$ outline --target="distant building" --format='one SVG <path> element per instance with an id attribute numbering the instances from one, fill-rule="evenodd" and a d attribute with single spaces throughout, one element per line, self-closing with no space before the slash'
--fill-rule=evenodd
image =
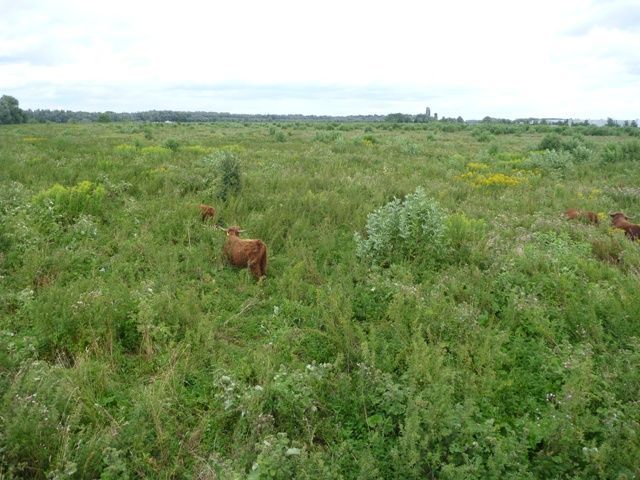
<path id="1" fill-rule="evenodd" d="M 426 107 L 425 115 L 427 119 L 430 119 L 431 115 L 430 107 Z"/>

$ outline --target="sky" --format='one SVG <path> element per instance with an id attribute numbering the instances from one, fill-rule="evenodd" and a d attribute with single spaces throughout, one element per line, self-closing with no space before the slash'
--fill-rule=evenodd
<path id="1" fill-rule="evenodd" d="M 479 119 L 488 116 L 506 118 L 537 117 L 634 119 L 640 117 L 640 0 L 571 0 L 501 1 L 325 0 L 321 1 L 283 0 L 172 1 L 0 0 L 0 93 L 18 98 L 21 108 L 131 112 L 158 109 L 270 114 L 349 115 L 353 114 L 424 113 L 426 106 L 441 116 Z"/>

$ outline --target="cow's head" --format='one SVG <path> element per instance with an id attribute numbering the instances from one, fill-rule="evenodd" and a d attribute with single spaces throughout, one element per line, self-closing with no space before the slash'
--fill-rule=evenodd
<path id="1" fill-rule="evenodd" d="M 610 219 L 611 217 L 612 222 L 614 222 L 622 220 L 629 220 L 632 218 L 627 216 L 622 212 L 615 212 L 613 213 L 609 213 Z"/>
<path id="2" fill-rule="evenodd" d="M 244 232 L 237 226 L 232 226 L 225 229 L 225 231 L 227 236 L 232 236 L 239 237 L 241 232 Z"/>

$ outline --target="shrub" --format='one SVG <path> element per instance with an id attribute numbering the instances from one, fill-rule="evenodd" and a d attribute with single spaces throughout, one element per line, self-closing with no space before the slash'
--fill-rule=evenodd
<path id="1" fill-rule="evenodd" d="M 531 168 L 556 171 L 561 171 L 573 166 L 573 158 L 571 154 L 563 151 L 550 150 L 546 150 L 542 152 L 531 152 L 523 164 L 524 168 Z"/>
<path id="2" fill-rule="evenodd" d="M 605 147 L 601 155 L 601 159 L 603 163 L 611 163 L 623 161 L 636 161 L 640 160 L 640 142 L 636 140 L 622 144 L 616 143 L 608 143 Z"/>
<path id="3" fill-rule="evenodd" d="M 472 132 L 472 135 L 477 141 L 482 142 L 487 142 L 491 141 L 494 137 L 489 131 L 482 129 L 477 129 Z"/>
<path id="4" fill-rule="evenodd" d="M 397 139 L 397 142 L 400 152 L 409 155 L 418 155 L 421 151 L 419 145 L 405 138 Z"/>
<path id="5" fill-rule="evenodd" d="M 282 129 L 271 126 L 269 129 L 269 135 L 273 137 L 278 142 L 285 142 L 286 140 L 286 136 Z"/>
<path id="6" fill-rule="evenodd" d="M 332 131 L 318 131 L 315 133 L 314 140 L 315 141 L 323 143 L 331 143 L 337 140 L 341 136 L 340 132 L 334 130 Z"/>
<path id="7" fill-rule="evenodd" d="M 240 192 L 242 185 L 240 164 L 236 154 L 229 150 L 225 149 L 216 151 L 205 159 L 205 162 L 212 163 L 217 171 L 218 179 L 216 190 L 216 196 L 225 202 L 230 195 L 236 195 Z"/>
<path id="8" fill-rule="evenodd" d="M 582 136 L 573 136 L 566 138 L 564 138 L 557 133 L 552 133 L 545 136 L 540 143 L 538 147 L 539 150 L 549 151 L 566 152 L 570 153 L 575 161 L 580 163 L 585 162 L 591 159 L 593 152 L 585 143 Z"/>
<path id="9" fill-rule="evenodd" d="M 555 133 L 551 133 L 544 136 L 538 147 L 539 150 L 559 150 L 563 149 L 563 142 L 562 138 L 559 134 Z"/>
<path id="10" fill-rule="evenodd" d="M 179 148 L 179 142 L 174 139 L 170 139 L 165 142 L 164 146 L 168 149 L 175 153 Z"/>
<path id="11" fill-rule="evenodd" d="M 55 184 L 51 187 L 35 196 L 34 201 L 35 204 L 49 208 L 58 218 L 66 222 L 71 222 L 82 213 L 93 214 L 100 214 L 103 202 L 106 195 L 106 190 L 102 185 L 93 183 L 85 180 L 72 187 L 66 187 L 59 184 Z"/>
<path id="12" fill-rule="evenodd" d="M 359 233 L 355 233 L 356 251 L 358 256 L 369 260 L 373 263 L 382 265 L 401 259 L 419 259 L 428 263 L 438 259 L 445 251 L 445 225 L 446 215 L 436 201 L 427 196 L 422 188 L 418 187 L 414 193 L 406 196 L 404 200 L 395 198 L 390 202 L 369 214 L 367 218 L 365 239 Z"/>
<path id="13" fill-rule="evenodd" d="M 593 155 L 593 151 L 585 145 L 581 144 L 576 147 L 576 148 L 572 150 L 572 155 L 575 162 L 579 163 L 583 163 L 588 161 L 592 159 Z"/>

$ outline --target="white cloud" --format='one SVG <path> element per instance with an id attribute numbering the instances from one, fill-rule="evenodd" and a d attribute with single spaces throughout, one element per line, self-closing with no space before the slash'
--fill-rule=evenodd
<path id="1" fill-rule="evenodd" d="M 608 8 L 588 0 L 513 2 L 499 0 L 438 2 L 399 0 L 395 2 L 329 0 L 314 4 L 292 0 L 217 2 L 128 2 L 117 0 L 106 4 L 74 0 L 9 3 L 5 6 L 0 2 L 0 92 L 14 94 L 26 108 L 59 108 L 132 111 L 155 108 L 267 113 L 387 113 L 392 111 L 421 112 L 427 105 L 444 115 L 477 118 L 485 115 L 511 117 L 531 115 L 636 118 L 640 109 L 640 53 L 640 32 L 628 18 L 638 11 L 638 1 L 615 2 Z"/>

